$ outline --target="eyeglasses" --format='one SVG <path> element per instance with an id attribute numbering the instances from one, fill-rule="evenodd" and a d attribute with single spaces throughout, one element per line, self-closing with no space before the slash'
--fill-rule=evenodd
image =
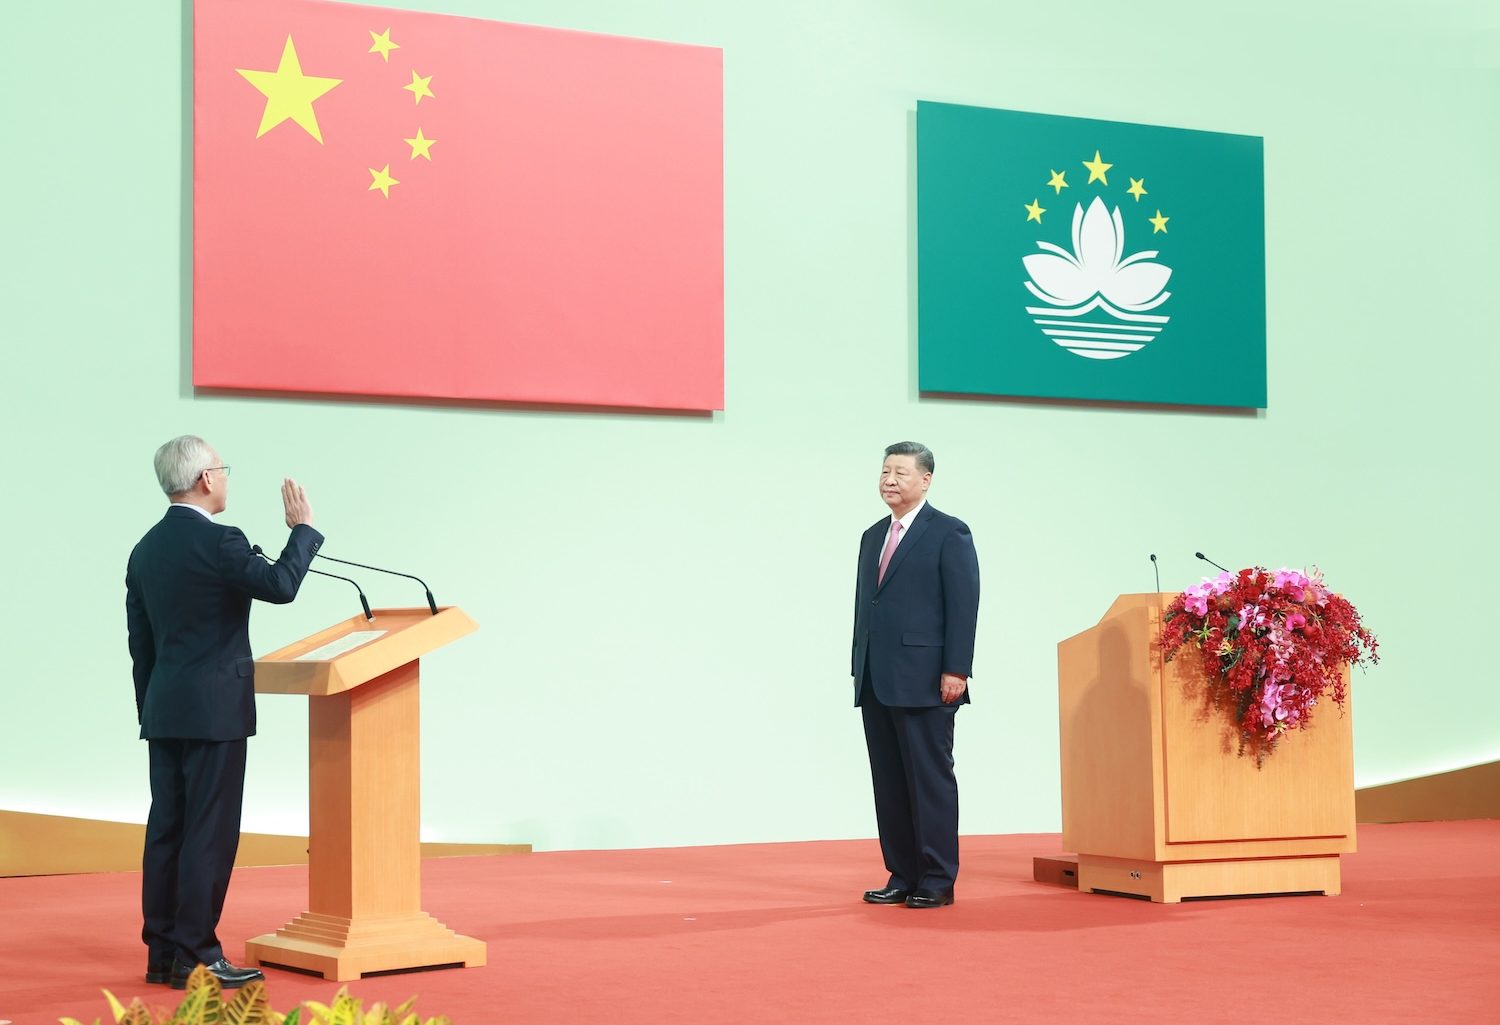
<path id="1" fill-rule="evenodd" d="M 210 467 L 204 469 L 202 473 L 206 474 L 212 471 L 221 471 L 226 478 L 230 476 L 231 472 L 231 467 L 227 465 L 222 466 Z"/>

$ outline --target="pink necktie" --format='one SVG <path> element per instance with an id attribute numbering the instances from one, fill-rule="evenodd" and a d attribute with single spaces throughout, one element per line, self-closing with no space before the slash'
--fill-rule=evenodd
<path id="1" fill-rule="evenodd" d="M 881 556 L 878 569 L 877 584 L 881 582 L 899 542 L 900 534 L 903 526 L 900 520 L 893 520 L 888 539 Z"/>

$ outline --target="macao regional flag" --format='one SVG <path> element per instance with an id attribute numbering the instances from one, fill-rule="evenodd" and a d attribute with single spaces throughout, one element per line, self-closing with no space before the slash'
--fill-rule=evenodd
<path id="1" fill-rule="evenodd" d="M 1257 408 L 1267 405 L 1263 143 L 1259 137 L 924 102 L 917 109 L 919 389 L 931 392 Z"/>
<path id="2" fill-rule="evenodd" d="M 194 73 L 194 385 L 211 388 L 694 410 L 723 409 L 722 54 L 721 50 L 315 0 L 196 0 Z"/>

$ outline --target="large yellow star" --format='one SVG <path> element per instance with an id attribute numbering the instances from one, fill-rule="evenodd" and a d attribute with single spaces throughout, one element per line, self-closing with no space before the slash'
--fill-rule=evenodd
<path id="1" fill-rule="evenodd" d="M 313 106 L 314 102 L 343 80 L 303 75 L 291 35 L 288 35 L 278 68 L 274 72 L 242 69 L 235 69 L 267 98 L 257 137 L 261 137 L 285 120 L 293 120 L 318 142 L 323 142 Z"/>
<path id="2" fill-rule="evenodd" d="M 1100 151 L 1096 149 L 1093 161 L 1082 162 L 1085 167 L 1089 169 L 1090 175 L 1087 185 L 1100 180 L 1107 186 L 1108 184 L 1106 172 L 1113 167 L 1113 163 L 1104 163 L 1101 158 Z"/>
<path id="3" fill-rule="evenodd" d="M 388 27 L 383 33 L 377 34 L 372 30 L 368 30 L 373 42 L 367 53 L 380 53 L 384 61 L 388 63 L 390 50 L 401 48 L 400 44 L 393 42 L 390 38 L 390 28 Z"/>
<path id="4" fill-rule="evenodd" d="M 425 138 L 420 126 L 415 138 L 407 138 L 402 140 L 412 148 L 411 159 L 415 159 L 419 154 L 431 162 L 430 148 L 437 140 Z"/>
<path id="5" fill-rule="evenodd" d="M 1046 185 L 1055 188 L 1055 194 L 1060 194 L 1062 188 L 1069 187 L 1065 179 L 1065 172 L 1052 170 L 1050 179 Z"/>
<path id="6" fill-rule="evenodd" d="M 389 163 L 384 168 L 378 171 L 372 168 L 368 169 L 372 176 L 372 182 L 367 191 L 380 190 L 388 200 L 390 187 L 401 183 L 389 174 Z"/>
<path id="7" fill-rule="evenodd" d="M 1170 218 L 1162 215 L 1158 208 L 1156 216 L 1148 219 L 1153 225 L 1153 234 L 1158 233 L 1167 233 L 1166 225 Z"/>
<path id="8" fill-rule="evenodd" d="M 414 69 L 412 75 L 412 82 L 402 88 L 414 93 L 414 102 L 418 104 L 423 97 L 435 98 L 429 87 L 432 76 L 420 77 Z"/>
<path id="9" fill-rule="evenodd" d="M 1142 195 L 1148 194 L 1144 186 L 1144 179 L 1140 179 L 1130 178 L 1131 186 L 1125 191 L 1134 196 L 1138 203 Z"/>
<path id="10" fill-rule="evenodd" d="M 1041 215 L 1046 212 L 1045 209 L 1040 207 L 1037 199 L 1034 199 L 1031 204 L 1024 205 L 1024 208 L 1028 211 L 1027 222 L 1034 220 L 1040 224 L 1041 222 Z"/>

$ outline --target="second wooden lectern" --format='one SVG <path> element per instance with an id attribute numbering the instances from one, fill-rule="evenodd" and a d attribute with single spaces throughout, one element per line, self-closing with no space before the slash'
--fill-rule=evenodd
<path id="1" fill-rule="evenodd" d="M 348 981 L 368 972 L 450 965 L 481 966 L 487 962 L 484 942 L 458 935 L 422 911 L 420 890 L 419 657 L 478 628 L 458 607 L 445 607 L 434 616 L 428 609 L 376 609 L 372 621 L 358 615 L 256 660 L 256 693 L 309 696 L 310 828 L 308 910 L 277 931 L 248 941 L 245 956 L 249 964 L 272 964 L 316 972 L 331 980 Z"/>
<path id="2" fill-rule="evenodd" d="M 1194 653 L 1186 650 L 1164 665 L 1157 645 L 1163 608 L 1174 595 L 1121 595 L 1096 626 L 1058 644 L 1063 846 L 1078 853 L 1078 888 L 1146 896 L 1157 902 L 1176 902 L 1186 897 L 1295 892 L 1340 893 L 1340 855 L 1356 849 L 1350 708 L 1320 702 L 1306 729 L 1289 733 L 1261 765 L 1240 753 L 1233 714 L 1215 706 L 1206 681 L 1190 669 Z"/>

